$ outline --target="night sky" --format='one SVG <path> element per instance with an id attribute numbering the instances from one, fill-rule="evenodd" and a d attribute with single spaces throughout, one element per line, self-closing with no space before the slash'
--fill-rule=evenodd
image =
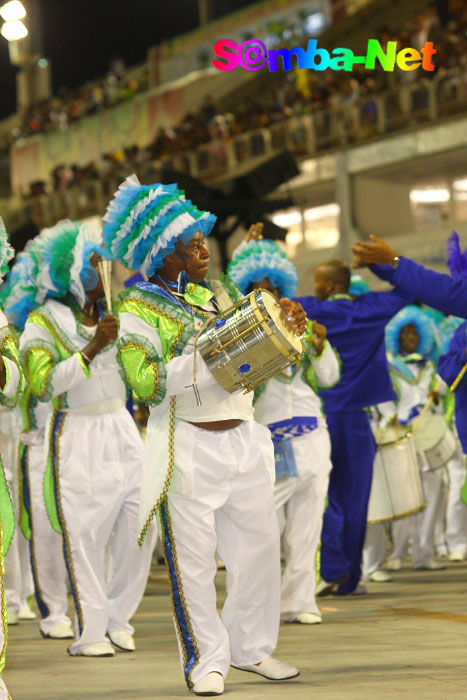
<path id="1" fill-rule="evenodd" d="M 108 71 L 110 59 L 121 56 L 129 66 L 145 61 L 147 48 L 198 26 L 198 0 L 128 0 L 124 2 L 105 0 L 30 0 L 31 3 L 39 3 L 42 20 L 43 55 L 52 60 L 52 69 L 54 92 L 61 86 L 78 87 L 88 80 L 104 75 Z M 15 111 L 15 68 L 10 65 L 7 41 L 0 35 L 0 118 Z M 219 17 L 251 4 L 257 0 L 213 0 L 214 17 Z"/>

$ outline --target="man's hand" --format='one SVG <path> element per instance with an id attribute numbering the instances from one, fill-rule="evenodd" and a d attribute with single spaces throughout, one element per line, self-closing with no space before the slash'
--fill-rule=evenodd
<path id="1" fill-rule="evenodd" d="M 112 315 L 107 315 L 98 322 L 94 338 L 82 352 L 90 361 L 106 347 L 117 339 L 118 335 L 118 321 L 116 317 Z"/>
<path id="2" fill-rule="evenodd" d="M 430 393 L 430 397 L 432 397 L 433 401 L 433 402 L 437 407 L 439 403 L 439 392 L 436 390 L 432 390 Z"/>
<path id="3" fill-rule="evenodd" d="M 307 317 L 302 305 L 287 298 L 281 298 L 280 303 L 287 315 L 288 320 L 293 327 L 297 335 L 302 335 L 305 333 L 307 324 Z"/>
<path id="4" fill-rule="evenodd" d="M 245 242 L 249 242 L 253 240 L 259 240 L 263 239 L 262 230 L 263 232 L 264 225 L 262 222 L 258 222 L 252 225 L 251 225 L 246 237 L 245 238 Z"/>
<path id="5" fill-rule="evenodd" d="M 313 320 L 312 337 L 312 341 L 318 355 L 322 355 L 321 354 L 323 350 L 327 335 L 327 328 L 323 325 Z"/>
<path id="6" fill-rule="evenodd" d="M 351 248 L 354 255 L 354 262 L 352 266 L 355 269 L 375 264 L 392 264 L 395 257 L 401 257 L 392 246 L 383 239 L 370 234 L 371 243 L 364 241 L 359 241 Z"/>

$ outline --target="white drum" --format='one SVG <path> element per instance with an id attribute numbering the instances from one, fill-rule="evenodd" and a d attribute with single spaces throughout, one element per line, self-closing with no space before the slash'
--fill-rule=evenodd
<path id="1" fill-rule="evenodd" d="M 414 514 L 424 509 L 426 505 L 421 482 L 414 439 L 410 434 L 402 434 L 396 429 L 389 429 L 385 431 L 378 431 L 376 437 L 379 444 L 374 464 L 374 471 L 367 518 L 369 523 L 376 523 L 398 519 Z"/>
<path id="2" fill-rule="evenodd" d="M 457 443 L 455 437 L 448 427 L 446 419 L 443 415 L 428 413 L 424 417 L 414 432 L 415 441 L 418 450 L 424 452 L 430 471 L 437 470 L 446 464 L 453 456 L 457 448 Z"/>

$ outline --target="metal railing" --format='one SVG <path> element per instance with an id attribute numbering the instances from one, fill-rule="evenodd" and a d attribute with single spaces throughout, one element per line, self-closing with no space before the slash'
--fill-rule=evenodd
<path id="1" fill-rule="evenodd" d="M 214 141 L 200 146 L 195 150 L 166 157 L 143 166 L 138 174 L 143 181 L 154 181 L 163 167 L 174 169 L 205 181 L 213 181 L 220 177 L 233 176 L 249 162 L 253 167 L 255 162 L 285 150 L 291 151 L 297 158 L 312 157 L 323 152 L 375 140 L 385 135 L 462 113 L 467 107 L 467 72 L 455 69 L 442 75 L 393 88 L 379 95 L 368 97 L 350 104 L 298 116 L 225 140 Z M 40 213 L 43 226 L 50 225 L 63 217 L 80 218 L 102 212 L 121 179 L 108 178 L 104 180 L 91 180 L 87 183 L 65 190 L 26 199 L 22 211 Z"/>
<path id="2" fill-rule="evenodd" d="M 257 158 L 273 155 L 285 149 L 291 150 L 297 157 L 305 156 L 310 157 L 320 152 L 372 140 L 390 133 L 460 113 L 467 108 L 467 72 L 454 70 L 429 80 L 423 79 L 413 83 L 395 87 L 379 95 L 365 98 L 350 104 L 293 117 L 269 126 L 239 135 L 230 140 L 214 141 L 199 147 L 194 151 L 167 158 L 165 162 L 173 168 L 203 179 L 209 179 L 235 172 L 238 167 Z"/>

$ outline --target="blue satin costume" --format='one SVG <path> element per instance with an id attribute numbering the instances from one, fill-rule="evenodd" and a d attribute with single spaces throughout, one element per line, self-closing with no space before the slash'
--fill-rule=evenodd
<path id="1" fill-rule="evenodd" d="M 447 353 L 440 357 L 438 365 L 438 372 L 448 385 L 450 386 L 455 380 L 467 361 L 467 323 L 463 323 L 457 330 L 452 340 Z M 467 373 L 459 383 L 455 392 L 456 402 L 455 415 L 457 428 L 464 454 L 467 454 Z"/>
<path id="2" fill-rule="evenodd" d="M 411 301 L 411 297 L 394 290 L 387 292 L 369 292 L 352 300 L 348 295 L 338 295 L 322 302 L 314 297 L 297 298 L 310 318 L 326 325 L 330 342 L 339 353 L 342 365 L 342 379 L 336 386 L 321 392 L 332 443 L 332 469 L 328 493 L 329 503 L 323 522 L 321 560 L 321 576 L 327 581 L 336 581 L 350 574 L 350 579 L 338 588 L 340 593 L 347 594 L 355 591 L 361 576 L 361 561 L 367 521 L 367 514 L 376 445 L 365 408 L 385 401 L 394 400 L 396 397 L 389 374 L 385 351 L 384 332 L 386 324 L 402 308 Z"/>

